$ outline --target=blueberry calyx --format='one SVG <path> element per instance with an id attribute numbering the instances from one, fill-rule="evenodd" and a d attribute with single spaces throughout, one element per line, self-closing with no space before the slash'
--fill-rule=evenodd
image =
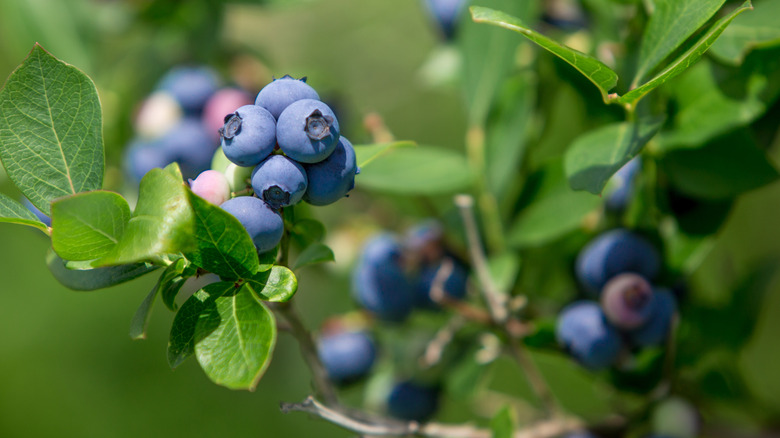
<path id="1" fill-rule="evenodd" d="M 267 204 L 273 208 L 278 209 L 282 205 L 288 205 L 290 202 L 290 193 L 284 190 L 278 186 L 274 185 L 263 191 L 262 195 L 263 199 Z"/>
<path id="2" fill-rule="evenodd" d="M 242 119 L 238 113 L 234 113 L 226 116 L 226 121 L 225 125 L 221 128 L 219 130 L 220 135 L 225 139 L 231 139 L 235 137 L 240 131 L 242 122 Z"/>
<path id="3" fill-rule="evenodd" d="M 334 118 L 328 115 L 323 115 L 319 109 L 315 109 L 306 119 L 306 125 L 304 129 L 310 139 L 315 140 L 320 140 L 326 137 L 330 134 L 330 127 L 334 122 Z"/>
<path id="4" fill-rule="evenodd" d="M 625 292 L 622 298 L 627 307 L 633 310 L 638 310 L 644 308 L 648 303 L 652 297 L 646 289 L 644 284 L 635 284 L 630 286 Z"/>

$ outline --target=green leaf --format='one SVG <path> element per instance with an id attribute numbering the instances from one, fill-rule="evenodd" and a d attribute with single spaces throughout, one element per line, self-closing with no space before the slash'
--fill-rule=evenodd
<path id="1" fill-rule="evenodd" d="M 512 30 L 521 34 L 546 50 L 565 61 L 581 73 L 599 89 L 605 102 L 608 102 L 609 91 L 617 85 L 618 77 L 615 72 L 602 62 L 591 56 L 561 44 L 529 28 L 519 19 L 502 12 L 487 8 L 472 5 L 470 9 L 474 22 L 486 23 Z"/>
<path id="2" fill-rule="evenodd" d="M 146 339 L 146 329 L 153 305 L 160 289 L 156 285 L 147 295 L 135 313 L 131 321 L 131 326 L 129 332 L 130 339 L 137 340 Z"/>
<path id="3" fill-rule="evenodd" d="M 246 284 L 252 289 L 259 299 L 271 302 L 285 302 L 292 298 L 297 291 L 298 284 L 297 279 L 293 272 L 286 267 L 276 265 L 269 271 L 262 272 L 250 278 L 246 279 Z"/>
<path id="4" fill-rule="evenodd" d="M 727 199 L 775 181 L 778 177 L 778 172 L 768 160 L 765 152 L 757 146 L 748 133 L 741 131 L 736 131 L 728 135 L 717 139 L 706 146 L 698 149 L 682 149 L 671 152 L 664 156 L 661 163 L 672 185 L 685 194 L 704 199 Z"/>
<path id="5" fill-rule="evenodd" d="M 513 252 L 508 251 L 491 257 L 488 260 L 488 265 L 489 271 L 497 289 L 506 292 L 510 291 L 516 280 L 519 273 L 521 261 L 519 256 Z"/>
<path id="6" fill-rule="evenodd" d="M 76 261 L 97 259 L 109 253 L 117 244 L 124 232 L 131 215 L 130 208 L 126 200 L 117 193 L 106 191 L 92 191 L 61 198 L 53 202 L 51 207 L 52 215 L 52 247 L 64 259 Z"/>
<path id="7" fill-rule="evenodd" d="M 366 145 L 355 145 L 354 148 L 356 156 L 356 161 L 358 166 L 361 170 L 375 160 L 380 158 L 386 154 L 397 148 L 416 147 L 416 143 L 411 141 L 395 141 L 397 142 Z"/>
<path id="8" fill-rule="evenodd" d="M 645 29 L 640 48 L 639 61 L 634 83 L 638 84 L 641 79 L 655 68 L 675 50 L 700 27 L 706 23 L 720 8 L 726 0 L 655 0 L 655 8 Z"/>
<path id="9" fill-rule="evenodd" d="M 744 4 L 716 22 L 693 43 L 690 48 L 668 65 L 649 81 L 620 97 L 611 98 L 610 103 L 630 104 L 632 106 L 649 92 L 678 75 L 687 69 L 700 59 L 703 54 L 710 48 L 724 30 L 738 15 L 747 10 L 753 8 L 749 0 L 747 0 Z"/>
<path id="10" fill-rule="evenodd" d="M 462 72 L 468 111 L 468 119 L 471 125 L 483 126 L 491 110 L 492 104 L 498 96 L 505 78 L 510 74 L 514 65 L 518 45 L 525 42 L 504 31 L 470 22 L 464 22 L 459 29 L 458 45 L 463 56 Z M 518 16 L 529 22 L 534 20 L 538 8 L 535 2 L 530 2 L 511 0 L 482 0 L 480 4 Z"/>
<path id="11" fill-rule="evenodd" d="M 245 228 L 234 216 L 217 206 L 211 204 L 185 188 L 192 208 L 195 225 L 195 232 L 196 248 L 191 252 L 187 252 L 187 258 L 196 265 L 206 270 L 219 275 L 225 279 L 237 279 L 246 277 L 256 274 L 260 268 L 257 250 Z"/>
<path id="12" fill-rule="evenodd" d="M 291 236 L 300 248 L 305 248 L 314 243 L 320 242 L 324 239 L 326 232 L 325 226 L 321 222 L 314 219 L 306 218 L 304 219 L 296 220 L 294 224 L 290 229 Z"/>
<path id="13" fill-rule="evenodd" d="M 5 222 L 31 226 L 37 228 L 47 234 L 49 233 L 47 226 L 36 217 L 33 213 L 18 202 L 3 194 L 0 194 L 0 223 Z"/>
<path id="14" fill-rule="evenodd" d="M 565 153 L 565 167 L 570 186 L 575 190 L 585 190 L 594 194 L 600 194 L 611 177 L 624 165 L 639 153 L 647 142 L 657 133 L 663 123 L 664 118 L 657 118 L 648 120 L 640 120 L 636 123 L 625 122 L 608 125 L 587 133 L 576 140 Z"/>
<path id="15" fill-rule="evenodd" d="M 143 263 L 123 265 L 99 268 L 81 269 L 70 269 L 66 261 L 61 258 L 52 250 L 47 253 L 46 260 L 47 266 L 54 277 L 64 286 L 74 290 L 85 291 L 95 290 L 105 288 L 134 279 L 150 272 L 159 267 Z"/>
<path id="16" fill-rule="evenodd" d="M 247 286 L 216 297 L 214 309 L 201 314 L 196 324 L 194 337 L 196 341 L 194 346 L 198 361 L 211 380 L 230 389 L 244 389 L 253 391 L 270 363 L 276 340 L 276 322 L 273 315 L 255 296 Z"/>
<path id="17" fill-rule="evenodd" d="M 50 214 L 50 203 L 57 198 L 85 191 L 101 189 L 104 165 L 101 108 L 96 88 L 92 81 L 80 70 L 57 59 L 36 44 L 24 62 L 11 74 L 0 94 L 0 157 L 9 177 L 29 200 L 46 215 Z"/>
<path id="18" fill-rule="evenodd" d="M 155 287 L 161 295 L 163 302 L 169 310 L 174 311 L 176 310 L 175 298 L 187 279 L 195 275 L 197 271 L 197 267 L 189 263 L 187 259 L 183 258 L 179 258 L 167 267 L 160 277 Z"/>
<path id="19" fill-rule="evenodd" d="M 493 417 L 490 422 L 490 426 L 492 433 L 492 438 L 512 438 L 514 435 L 514 431 L 516 427 L 516 422 L 514 413 L 510 406 L 504 406 Z"/>
<path id="20" fill-rule="evenodd" d="M 713 55 L 722 61 L 736 65 L 743 62 L 747 54 L 756 49 L 780 45 L 780 23 L 776 17 L 780 17 L 780 2 L 768 0 L 755 3 L 755 12 L 747 15 L 743 15 L 735 19 L 712 46 L 711 51 Z"/>
<path id="21" fill-rule="evenodd" d="M 304 249 L 298 256 L 292 269 L 297 270 L 305 266 L 313 264 L 335 261 L 335 257 L 332 250 L 327 245 L 320 243 L 313 243 Z"/>
<path id="22" fill-rule="evenodd" d="M 190 251 L 196 248 L 195 235 L 195 222 L 193 210 L 189 203 L 188 190 L 183 183 L 177 164 L 173 163 L 164 169 L 153 169 L 144 176 L 140 183 L 138 203 L 122 237 L 119 242 L 109 254 L 93 263 L 94 266 L 114 265 L 145 261 L 159 262 L 164 256 Z"/>
<path id="23" fill-rule="evenodd" d="M 359 188 L 393 193 L 429 195 L 453 193 L 468 188 L 473 180 L 473 173 L 468 163 L 463 155 L 455 151 L 447 149 L 427 146 L 422 146 L 415 148 L 409 148 L 397 149 L 376 161 L 359 175 Z"/>
<path id="24" fill-rule="evenodd" d="M 168 364 L 174 369 L 195 352 L 195 344 L 209 334 L 206 324 L 201 325 L 196 334 L 196 327 L 201 319 L 208 321 L 212 330 L 216 329 L 219 324 L 219 317 L 216 304 L 217 298 L 227 294 L 234 294 L 238 287 L 234 282 L 217 282 L 208 285 L 194 293 L 181 307 L 174 318 L 171 329 L 167 351 Z"/>

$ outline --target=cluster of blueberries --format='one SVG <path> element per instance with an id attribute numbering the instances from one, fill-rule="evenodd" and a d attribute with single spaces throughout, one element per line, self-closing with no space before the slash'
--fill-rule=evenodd
<path id="1" fill-rule="evenodd" d="M 466 267 L 446 250 L 443 240 L 443 230 L 438 222 L 431 219 L 411 229 L 403 238 L 390 233 L 376 234 L 365 243 L 353 274 L 353 290 L 356 301 L 367 311 L 378 319 L 390 322 L 400 322 L 406 319 L 414 308 L 429 310 L 441 309 L 442 301 L 462 299 L 466 296 L 468 272 Z M 319 356 L 331 380 L 339 384 L 347 384 L 362 379 L 370 373 L 376 359 L 378 349 L 373 337 L 364 329 L 341 329 L 335 330 L 325 330 L 318 343 Z M 396 383 L 387 395 L 386 402 L 388 412 L 394 417 L 406 420 L 424 421 L 434 414 L 438 407 L 440 389 L 435 385 L 413 380 L 404 380 Z"/>
<path id="2" fill-rule="evenodd" d="M 586 368 L 593 370 L 603 369 L 616 363 L 624 347 L 637 348 L 662 344 L 670 330 L 677 307 L 676 299 L 669 289 L 655 286 L 651 283 L 661 271 L 661 257 L 653 245 L 642 237 L 626 229 L 614 229 L 599 235 L 582 249 L 576 260 L 576 276 L 585 291 L 593 300 L 580 300 L 570 304 L 559 314 L 556 330 L 557 340 L 571 356 Z"/>

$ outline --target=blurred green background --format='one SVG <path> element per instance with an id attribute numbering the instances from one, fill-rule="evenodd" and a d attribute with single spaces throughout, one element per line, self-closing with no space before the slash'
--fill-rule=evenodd
<path id="1" fill-rule="evenodd" d="M 117 187 L 123 145 L 132 137 L 131 119 L 135 108 L 163 73 L 179 63 L 207 63 L 243 85 L 260 87 L 277 75 L 306 76 L 322 96 L 338 104 L 343 132 L 356 144 L 372 141 L 361 120 L 369 112 L 379 113 L 397 138 L 462 150 L 466 115 L 460 88 L 446 81 L 446 68 L 437 80 L 425 66 L 440 49 L 439 37 L 430 26 L 419 0 L 366 1 L 358 0 L 241 1 L 237 2 L 191 1 L 3 0 L 0 4 L 0 77 L 6 78 L 37 41 L 57 57 L 82 69 L 96 82 L 103 103 L 109 186 Z M 131 341 L 127 335 L 131 317 L 154 283 L 157 274 L 100 292 L 72 292 L 59 285 L 45 269 L 47 239 L 32 230 L 2 224 L 0 339 L 0 437 L 87 437 L 176 436 L 346 437 L 352 434 L 303 414 L 280 414 L 279 401 L 299 401 L 310 393 L 309 376 L 291 336 L 281 334 L 270 369 L 254 393 L 230 391 L 211 383 L 192 359 L 173 372 L 166 363 L 165 352 L 172 314 L 160 305 L 156 306 L 146 341 Z M 401 229 L 425 214 L 425 204 L 361 191 L 359 187 L 349 200 L 311 212 L 329 225 L 329 243 L 336 253 L 336 265 L 304 268 L 296 301 L 309 325 L 315 329 L 327 316 L 354 308 L 349 297 L 348 272 L 352 256 L 363 236 L 381 227 Z M 776 183 L 742 196 L 718 236 L 714 247 L 691 280 L 692 304 L 716 306 L 728 298 L 738 282 L 766 260 L 776 261 L 780 253 L 780 184 Z M 780 284 L 775 268 L 754 335 L 743 350 L 712 353 L 733 356 L 754 403 L 747 406 L 712 403 L 704 418 L 725 418 L 731 425 L 750 424 L 748 410 L 758 407 L 768 421 L 780 422 L 780 375 L 776 370 L 780 355 Z M 595 377 L 545 354 L 537 356 L 559 397 L 580 415 L 597 417 L 609 411 L 605 399 L 599 399 Z M 499 366 L 493 372 L 500 389 L 518 394 L 528 392 L 524 384 L 501 379 L 520 379 L 516 368 Z M 467 401 L 448 398 L 440 418 L 451 421 L 469 421 Z M 363 389 L 359 386 L 346 391 L 347 401 L 358 402 Z M 563 118 L 585 112 L 585 106 L 562 110 Z M 0 182 L 3 192 L 13 194 L 14 188 L 4 177 Z M 780 145 L 774 144 L 770 152 L 777 166 Z M 575 89 L 581 83 L 564 77 Z M 546 151 L 535 157 L 559 153 Z"/>

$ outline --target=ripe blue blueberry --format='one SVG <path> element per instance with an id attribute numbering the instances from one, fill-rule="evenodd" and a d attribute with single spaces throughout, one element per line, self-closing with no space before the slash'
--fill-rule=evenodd
<path id="1" fill-rule="evenodd" d="M 136 182 L 140 181 L 147 172 L 154 168 L 163 168 L 173 161 L 172 155 L 158 142 L 136 139 L 131 142 L 125 150 L 125 156 L 123 162 L 126 174 Z"/>
<path id="2" fill-rule="evenodd" d="M 432 18 L 437 25 L 445 39 L 449 40 L 454 37 L 457 25 L 462 12 L 467 2 L 464 0 L 425 0 L 425 3 Z"/>
<path id="3" fill-rule="evenodd" d="M 298 163 L 282 155 L 271 155 L 256 166 L 250 178 L 255 195 L 261 198 L 270 206 L 275 209 L 296 204 L 301 200 L 307 187 L 307 174 L 303 167 Z"/>
<path id="4" fill-rule="evenodd" d="M 617 171 L 610 181 L 611 190 L 607 195 L 605 201 L 606 207 L 611 210 L 622 210 L 626 208 L 631 199 L 635 185 L 634 181 L 641 170 L 641 157 L 635 157 L 629 161 Z"/>
<path id="5" fill-rule="evenodd" d="M 640 236 L 624 229 L 615 229 L 602 234 L 587 244 L 579 253 L 576 263 L 576 276 L 587 292 L 595 296 L 599 295 L 606 282 L 616 275 L 625 272 L 634 272 L 649 280 L 653 280 L 659 272 L 661 264 L 660 256 L 656 249 L 646 240 Z"/>
<path id="6" fill-rule="evenodd" d="M 353 293 L 358 303 L 367 310 L 383 320 L 399 322 L 404 320 L 412 311 L 413 303 L 412 289 L 405 275 L 402 265 L 400 246 L 395 237 L 389 234 L 379 234 L 368 241 L 363 248 L 352 276 L 352 283 Z"/>
<path id="7" fill-rule="evenodd" d="M 218 137 L 218 131 L 224 124 L 225 115 L 233 113 L 239 108 L 245 105 L 249 105 L 253 103 L 252 98 L 247 92 L 237 88 L 224 88 L 217 91 L 206 103 L 203 110 L 202 120 L 208 131 Z"/>
<path id="8" fill-rule="evenodd" d="M 219 87 L 219 77 L 213 69 L 203 66 L 198 67 L 177 67 L 169 71 L 161 80 L 158 88 L 171 94 L 179 103 L 186 113 L 199 113 L 207 101 L 211 96 Z"/>
<path id="9" fill-rule="evenodd" d="M 443 228 L 440 222 L 435 219 L 429 219 L 418 224 L 407 231 L 404 238 L 404 244 L 406 248 L 416 261 L 423 264 L 433 264 L 440 260 L 444 255 L 445 250 L 443 242 L 444 234 Z"/>
<path id="10" fill-rule="evenodd" d="M 305 82 L 307 78 L 296 79 L 286 74 L 284 77 L 274 80 L 263 88 L 258 94 L 255 101 L 255 105 L 261 106 L 269 111 L 275 119 L 278 119 L 282 112 L 291 104 L 296 101 L 304 99 L 310 99 L 319 100 L 319 96 L 315 90 Z"/>
<path id="11" fill-rule="evenodd" d="M 337 201 L 345 196 L 354 186 L 355 175 L 358 171 L 355 154 L 352 144 L 345 137 L 340 137 L 335 150 L 324 160 L 317 163 L 304 165 L 310 184 L 302 199 L 313 205 L 320 206 L 327 205 Z"/>
<path id="12" fill-rule="evenodd" d="M 421 385 L 411 381 L 405 381 L 396 384 L 392 389 L 387 400 L 387 406 L 389 414 L 397 418 L 405 420 L 422 422 L 430 418 L 437 411 L 439 402 L 439 389 L 435 387 Z"/>
<path id="13" fill-rule="evenodd" d="M 249 196 L 241 196 L 229 200 L 221 204 L 221 208 L 236 217 L 239 221 L 247 230 L 259 252 L 266 252 L 276 247 L 283 235 L 284 227 L 282 218 L 264 202 L 257 198 Z"/>
<path id="14" fill-rule="evenodd" d="M 315 163 L 324 160 L 335 150 L 339 137 L 339 124 L 332 110 L 324 103 L 318 100 L 308 99 L 302 99 L 291 104 L 279 115 L 276 127 L 277 142 L 282 151 L 291 158 L 302 163 Z"/>
<path id="15" fill-rule="evenodd" d="M 671 291 L 662 288 L 656 290 L 654 294 L 654 303 L 646 323 L 634 330 L 628 332 L 628 337 L 632 344 L 640 347 L 644 346 L 657 345 L 663 343 L 671 327 L 672 321 L 677 309 L 677 303 Z"/>
<path id="16" fill-rule="evenodd" d="M 377 350 L 373 339 L 368 333 L 361 331 L 347 331 L 328 335 L 320 339 L 318 345 L 318 352 L 320 359 L 328 374 L 330 379 L 340 384 L 346 384 L 361 379 L 369 373 L 376 359 Z"/>
<path id="17" fill-rule="evenodd" d="M 198 118 L 185 117 L 162 137 L 159 141 L 160 146 L 166 151 L 171 160 L 179 163 L 184 178 L 193 178 L 203 171 L 209 169 L 212 158 L 217 146 Z"/>
<path id="18" fill-rule="evenodd" d="M 654 306 L 654 295 L 652 287 L 642 276 L 632 273 L 622 273 L 609 280 L 602 291 L 601 296 L 602 309 L 610 322 L 620 329 L 634 329 L 644 324 L 648 319 Z"/>
<path id="19" fill-rule="evenodd" d="M 276 124 L 272 115 L 264 108 L 254 105 L 246 105 L 239 108 L 233 113 L 226 116 L 224 126 L 220 129 L 221 143 L 225 156 L 231 161 L 239 166 L 248 167 L 255 166 L 270 155 L 276 145 Z"/>
<path id="20" fill-rule="evenodd" d="M 619 333 L 607 320 L 602 310 L 597 303 L 590 301 L 577 301 L 564 308 L 559 315 L 556 328 L 556 336 L 560 345 L 576 360 L 585 367 L 594 370 L 602 369 L 609 366 L 615 362 L 620 352 L 622 345 Z"/>
<path id="21" fill-rule="evenodd" d="M 468 273 L 465 267 L 460 263 L 450 257 L 435 264 L 428 265 L 424 265 L 419 274 L 415 289 L 415 306 L 428 309 L 438 309 L 439 305 L 432 298 L 434 282 L 439 272 L 443 276 L 442 291 L 447 299 L 460 300 L 465 297 L 467 290 L 466 288 Z"/>

